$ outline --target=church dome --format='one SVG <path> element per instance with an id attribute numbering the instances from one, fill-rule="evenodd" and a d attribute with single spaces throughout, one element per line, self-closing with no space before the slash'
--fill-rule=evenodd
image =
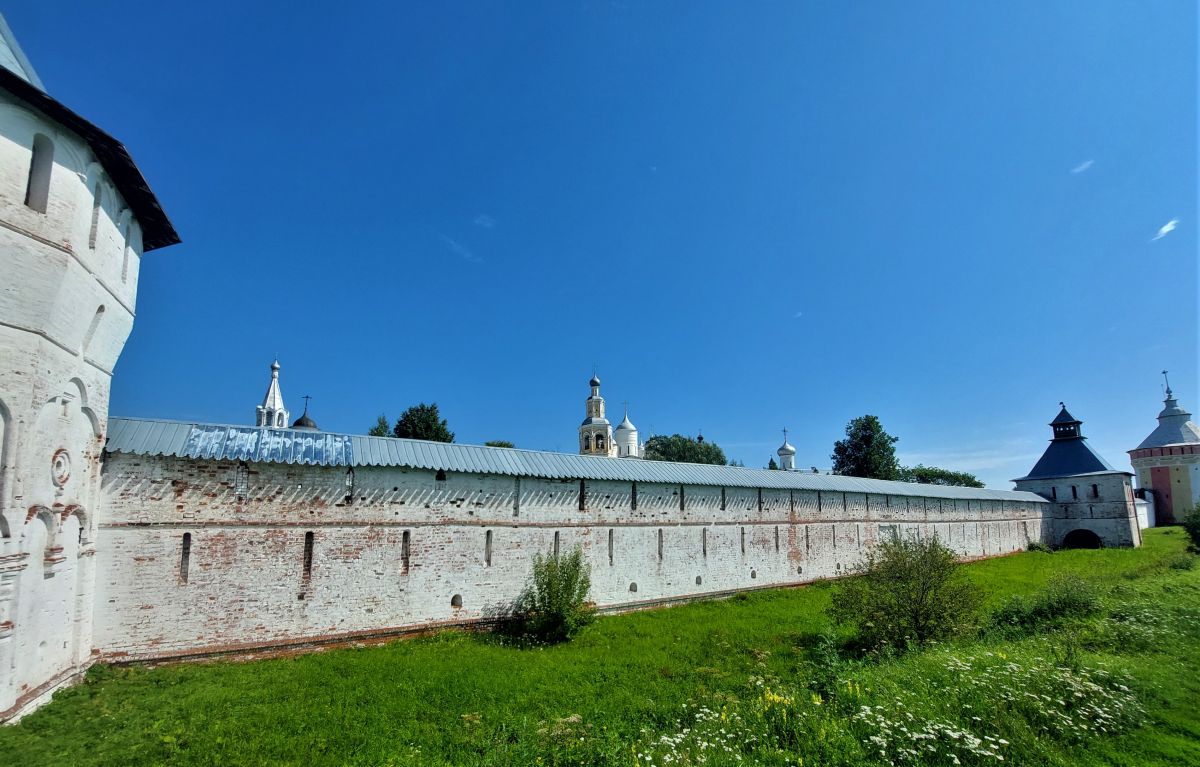
<path id="1" fill-rule="evenodd" d="M 317 424 L 308 416 L 307 409 L 301 415 L 292 425 L 292 429 L 303 430 L 311 430 L 315 431 L 319 430 Z"/>
<path id="2" fill-rule="evenodd" d="M 600 380 L 597 375 L 593 375 L 589 382 L 589 386 L 594 387 L 599 387 L 601 384 Z"/>
<path id="3" fill-rule="evenodd" d="M 628 431 L 631 432 L 637 432 L 636 428 L 632 423 L 628 417 L 627 412 L 623 419 L 617 427 L 615 431 L 619 433 Z"/>
<path id="4" fill-rule="evenodd" d="M 795 456 L 797 452 L 796 449 L 785 440 L 782 446 L 777 451 L 778 456 Z"/>

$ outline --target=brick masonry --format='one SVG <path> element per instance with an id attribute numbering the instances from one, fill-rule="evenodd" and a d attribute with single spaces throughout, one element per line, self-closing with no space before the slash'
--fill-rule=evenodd
<path id="1" fill-rule="evenodd" d="M 1042 538 L 1044 504 L 1030 501 L 954 500 L 918 497 L 637 483 L 618 482 L 586 481 L 580 509 L 580 480 L 553 480 L 449 472 L 440 482 L 433 471 L 384 467 L 355 467 L 352 496 L 347 496 L 346 468 L 109 454 L 103 478 L 104 513 L 97 542 L 95 644 L 99 657 L 118 660 L 162 658 L 276 646 L 483 620 L 518 594 L 529 574 L 531 554 L 581 545 L 592 568 L 592 597 L 601 608 L 624 608 L 767 586 L 794 585 L 840 575 L 856 564 L 873 542 L 886 535 L 937 535 L 967 558 L 1015 552 Z M 306 574 L 306 535 L 312 533 L 311 563 Z M 184 534 L 190 542 L 184 562 Z"/>

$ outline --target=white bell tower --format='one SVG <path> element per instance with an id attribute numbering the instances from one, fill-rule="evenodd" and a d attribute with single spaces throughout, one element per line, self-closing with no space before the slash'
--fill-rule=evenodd
<path id="1" fill-rule="evenodd" d="M 281 393 L 279 382 L 279 376 L 280 364 L 276 358 L 271 365 L 271 379 L 263 401 L 256 409 L 256 426 L 270 428 L 286 428 L 289 424 L 289 413 L 284 404 Z"/>

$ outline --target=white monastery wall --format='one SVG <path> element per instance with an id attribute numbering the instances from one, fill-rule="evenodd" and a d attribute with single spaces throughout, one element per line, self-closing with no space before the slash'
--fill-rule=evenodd
<path id="1" fill-rule="evenodd" d="M 189 459 L 116 453 L 107 455 L 103 480 L 104 512 L 97 543 L 95 647 L 102 659 L 148 659 L 364 637 L 483 620 L 518 594 L 529 574 L 531 554 L 582 545 L 592 569 L 592 598 L 603 608 L 631 608 L 760 587 L 798 584 L 845 573 L 881 535 L 937 535 L 968 558 L 1020 551 L 1041 536 L 1043 503 L 928 498 L 792 490 L 705 487 L 593 480 L 579 481 L 459 473 L 385 467 L 355 466 L 349 502 L 346 468 Z M 311 534 L 311 563 L 306 572 L 306 536 Z M 185 562 L 185 533 L 191 542 Z"/>

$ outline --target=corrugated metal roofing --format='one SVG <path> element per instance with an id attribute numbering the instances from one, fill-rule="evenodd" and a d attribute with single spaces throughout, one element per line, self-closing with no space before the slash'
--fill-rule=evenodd
<path id="1" fill-rule="evenodd" d="M 414 440 L 293 430 L 142 419 L 110 418 L 106 450 L 121 453 L 207 459 L 335 466 L 392 466 L 422 469 L 549 478 L 629 481 L 773 489 L 800 489 L 949 498 L 1046 502 L 1033 493 L 907 483 L 839 476 L 706 465 L 614 458 Z"/>

